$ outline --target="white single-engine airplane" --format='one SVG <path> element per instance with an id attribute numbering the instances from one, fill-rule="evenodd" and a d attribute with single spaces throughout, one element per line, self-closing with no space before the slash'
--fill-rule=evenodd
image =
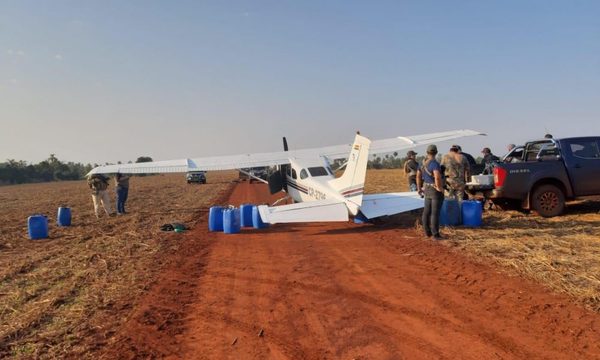
<path id="1" fill-rule="evenodd" d="M 374 194 L 363 195 L 369 153 L 389 153 L 428 144 L 464 137 L 484 134 L 471 130 L 452 131 L 372 141 L 357 133 L 353 145 L 341 145 L 318 148 L 288 151 L 287 140 L 283 139 L 284 151 L 280 152 L 248 154 L 129 164 L 106 165 L 94 168 L 88 175 L 117 173 L 128 174 L 226 170 L 270 166 L 278 166 L 279 170 L 271 174 L 267 182 L 272 195 L 283 190 L 294 200 L 295 204 L 274 206 L 261 205 L 258 207 L 263 223 L 281 223 L 339 221 L 348 221 L 350 215 L 371 219 L 417 209 L 423 207 L 423 201 L 416 192 L 409 192 Z M 346 159 L 345 170 L 341 177 L 336 178 L 330 164 L 338 159 Z"/>

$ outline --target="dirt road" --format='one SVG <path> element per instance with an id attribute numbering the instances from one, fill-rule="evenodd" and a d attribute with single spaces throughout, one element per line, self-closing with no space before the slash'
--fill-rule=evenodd
<path id="1" fill-rule="evenodd" d="M 473 262 L 448 247 L 420 238 L 412 228 L 384 227 L 341 223 L 337 224 L 277 225 L 265 231 L 246 230 L 240 235 L 210 234 L 202 224 L 188 235 L 189 249 L 179 260 L 175 260 L 149 293 L 105 355 L 125 357 L 146 356 L 192 359 L 390 359 L 440 358 L 495 359 L 550 358 L 555 359 L 600 358 L 600 316 L 573 304 L 568 298 L 552 293 L 538 285 Z M 267 202 L 266 189 L 260 185 L 243 183 L 237 186 L 228 201 L 233 204 Z"/>

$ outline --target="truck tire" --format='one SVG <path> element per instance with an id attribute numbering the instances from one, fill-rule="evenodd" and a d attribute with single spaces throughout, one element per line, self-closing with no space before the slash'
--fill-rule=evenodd
<path id="1" fill-rule="evenodd" d="M 565 197 L 562 191 L 558 187 L 548 184 L 546 185 L 541 185 L 534 190 L 531 200 L 533 209 L 540 215 L 544 217 L 552 217 L 560 215 L 563 211 L 565 206 Z"/>

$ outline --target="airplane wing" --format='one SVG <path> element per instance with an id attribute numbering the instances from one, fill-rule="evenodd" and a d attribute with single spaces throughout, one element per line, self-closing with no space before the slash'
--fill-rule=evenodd
<path id="1" fill-rule="evenodd" d="M 360 209 L 361 213 L 370 219 L 382 216 L 391 215 L 422 208 L 424 205 L 424 200 L 419 196 L 417 192 L 401 192 L 399 193 L 388 193 L 364 195 Z"/>
<path id="2" fill-rule="evenodd" d="M 307 149 L 262 153 L 207 157 L 141 163 L 106 165 L 97 167 L 91 170 L 87 175 L 98 173 L 107 174 L 120 172 L 124 174 L 157 173 L 224 170 L 288 164 L 291 157 L 301 159 L 326 157 L 331 160 L 348 158 L 352 144 L 347 144 Z M 370 147 L 370 153 L 381 153 L 398 151 L 424 145 L 463 137 L 486 134 L 471 130 L 457 130 L 405 137 L 398 137 L 372 141 Z"/>
<path id="3" fill-rule="evenodd" d="M 263 205 L 257 207 L 263 222 L 272 224 L 279 223 L 319 222 L 348 221 L 348 210 L 344 202 L 326 199 L 322 200 L 270 207 Z"/>
<path id="4" fill-rule="evenodd" d="M 458 130 L 434 133 L 403 137 L 402 136 L 393 138 L 371 141 L 369 152 L 372 154 L 383 153 L 387 153 L 409 149 L 424 145 L 470 136 L 481 135 L 485 134 L 477 131 L 465 129 L 466 130 Z M 351 144 L 347 145 L 322 148 L 321 155 L 327 157 L 331 160 L 346 158 L 351 149 Z"/>

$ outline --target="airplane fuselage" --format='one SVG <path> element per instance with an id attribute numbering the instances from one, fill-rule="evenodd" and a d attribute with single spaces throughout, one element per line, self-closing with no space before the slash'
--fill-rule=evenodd
<path id="1" fill-rule="evenodd" d="M 287 186 L 288 194 L 297 202 L 302 202 L 318 200 L 324 200 L 332 197 L 333 188 L 329 187 L 326 181 L 334 179 L 334 176 L 323 176 L 319 179 L 310 179 L 304 181 L 287 177 L 287 181 L 288 187 Z"/>
<path id="2" fill-rule="evenodd" d="M 331 181 L 336 179 L 330 166 L 326 160 L 321 163 L 310 161 L 305 161 L 294 159 L 290 163 L 286 176 L 287 182 L 287 194 L 296 202 L 306 202 L 329 199 L 343 201 L 347 200 L 342 194 L 331 185 Z"/>

